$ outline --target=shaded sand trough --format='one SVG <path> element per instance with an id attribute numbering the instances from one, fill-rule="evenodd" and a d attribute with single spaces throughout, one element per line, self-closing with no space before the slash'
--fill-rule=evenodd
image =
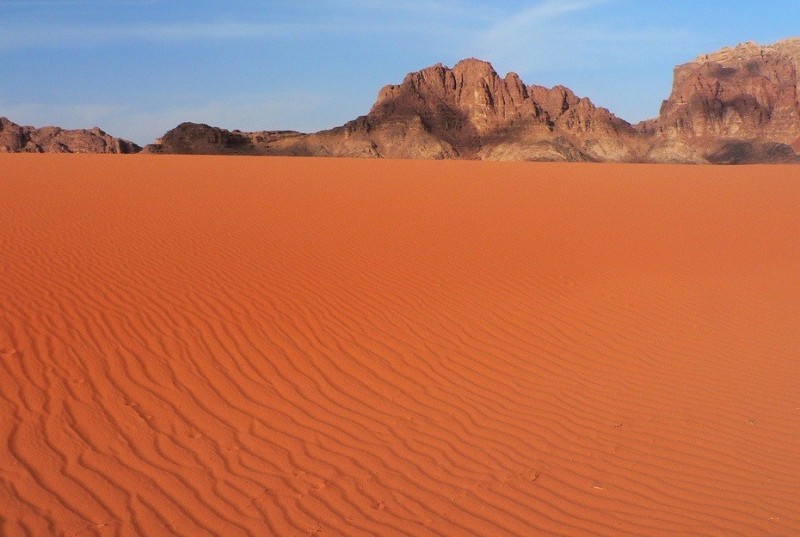
<path id="1" fill-rule="evenodd" d="M 800 184 L 798 167 L 710 167 L 189 157 L 16 155 L 0 158 L 0 533 L 4 536 L 413 535 L 800 536 Z"/>

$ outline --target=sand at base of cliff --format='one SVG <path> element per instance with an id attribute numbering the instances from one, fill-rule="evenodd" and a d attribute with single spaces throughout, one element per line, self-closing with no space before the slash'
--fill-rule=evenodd
<path id="1" fill-rule="evenodd" d="M 0 468 L 0 535 L 194 536 L 333 535 L 791 536 L 800 534 L 800 192 L 797 167 L 705 167 L 199 157 L 11 155 L 0 158 Z"/>

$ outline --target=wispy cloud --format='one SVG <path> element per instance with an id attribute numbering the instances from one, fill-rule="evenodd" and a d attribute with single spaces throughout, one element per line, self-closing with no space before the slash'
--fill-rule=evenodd
<path id="1" fill-rule="evenodd" d="M 176 44 L 211 44 L 220 51 L 209 60 L 228 57 L 225 50 L 261 50 L 276 42 L 287 58 L 269 58 L 269 65 L 281 65 L 288 59 L 311 62 L 319 72 L 318 51 L 324 47 L 323 56 L 342 56 L 342 66 L 335 65 L 324 74 L 338 80 L 339 68 L 355 79 L 371 76 L 367 92 L 350 85 L 346 103 L 326 103 L 343 115 L 335 118 L 323 105 L 310 104 L 300 108 L 291 95 L 226 96 L 225 102 L 172 99 L 172 108 L 157 100 L 140 99 L 138 107 L 129 105 L 121 111 L 111 104 L 64 107 L 28 105 L 1 109 L 26 121 L 76 126 L 101 125 L 112 133 L 147 142 L 183 119 L 245 129 L 284 128 L 315 130 L 340 123 L 367 110 L 378 86 L 435 61 L 453 62 L 471 55 L 492 61 L 498 71 L 515 70 L 529 83 L 563 83 L 615 110 L 623 110 L 615 101 L 630 102 L 642 100 L 633 91 L 603 90 L 597 86 L 609 79 L 608 71 L 627 72 L 630 88 L 654 58 L 692 47 L 693 35 L 656 18 L 641 19 L 641 0 L 505 0 L 490 3 L 483 0 L 306 0 L 297 3 L 280 0 L 237 0 L 220 9 L 212 3 L 171 0 L 0 0 L 0 53 L 25 59 L 67 48 L 82 68 L 92 72 L 90 49 L 117 54 L 130 61 L 153 58 L 154 83 L 160 91 L 186 92 L 185 79 L 176 82 L 158 72 L 162 51 L 174 51 L 177 57 L 195 58 L 194 48 L 170 46 Z M 278 71 L 268 78 L 248 76 L 236 85 L 244 91 L 279 91 L 291 86 L 313 89 L 314 81 L 285 80 Z M 23 17 L 3 17 L 9 5 Z M 673 62 L 671 57 L 664 69 L 666 83 Z M 127 87 L 116 90 L 136 101 Z M 61 93 L 53 97 L 63 102 L 72 98 Z M 109 9 L 113 5 L 136 6 L 129 9 Z M 197 91 L 211 92 L 213 81 Z M 192 11 L 178 8 L 179 4 L 196 6 Z M 116 87 L 104 77 L 103 87 Z M 98 16 L 100 6 L 110 6 Z M 39 101 L 48 99 L 39 91 Z"/>
<path id="2" fill-rule="evenodd" d="M 620 4 L 632 0 L 544 0 L 524 10 L 510 14 L 494 22 L 477 40 L 478 53 L 503 65 L 511 65 L 522 72 L 530 72 L 546 69 L 569 69 L 584 68 L 602 65 L 606 67 L 630 61 L 632 55 L 640 53 L 648 54 L 653 51 L 642 45 L 673 44 L 690 36 L 682 29 L 653 26 L 648 28 L 627 26 L 620 19 L 604 20 L 604 8 L 614 4 Z"/>
<path id="3" fill-rule="evenodd" d="M 489 21 L 495 20 L 504 14 L 497 6 L 478 0 L 338 0 L 308 0 L 270 8 L 272 2 L 264 0 L 239 0 L 220 10 L 213 9 L 204 2 L 198 2 L 197 10 L 183 12 L 166 0 L 0 0 L 0 50 L 31 48 L 100 46 L 117 42 L 185 42 L 205 40 L 244 40 L 285 38 L 297 41 L 322 35 L 361 36 L 392 36 L 413 41 L 421 36 L 444 40 L 454 40 L 466 33 L 471 37 Z M 22 25 L 2 15 L 3 8 L 13 8 L 14 13 L 26 14 L 27 21 Z M 137 20 L 142 13 L 147 21 L 128 22 L 130 13 L 114 7 L 136 6 Z M 96 6 L 106 8 L 101 13 L 95 12 Z"/>
<path id="4" fill-rule="evenodd" d="M 575 21 L 582 12 L 591 11 L 612 0 L 545 0 L 521 11 L 510 14 L 494 22 L 478 39 L 478 48 L 487 55 L 501 61 L 516 57 L 530 66 L 545 62 L 546 58 L 535 59 L 549 43 L 556 42 L 565 46 L 570 39 L 562 32 L 566 31 L 572 36 Z M 563 20 L 566 15 L 571 15 L 569 22 Z"/>
<path id="5" fill-rule="evenodd" d="M 273 24 L 267 23 L 223 22 L 208 23 L 169 23 L 147 24 L 81 25 L 42 26 L 22 29 L 0 26 L 0 49 L 14 49 L 35 46 L 90 46 L 118 42 L 140 41 L 161 42 L 176 42 L 213 39 L 265 38 L 291 35 L 299 29 L 296 25 L 285 23 Z M 313 29 L 324 31 L 331 28 L 330 24 L 318 23 Z M 310 30 L 309 25 L 304 25 L 303 30 Z"/>
<path id="6" fill-rule="evenodd" d="M 381 13 L 384 17 L 388 14 L 405 14 L 420 15 L 424 17 L 445 18 L 451 22 L 456 19 L 486 20 L 500 15 L 502 11 L 489 3 L 472 0 L 407 0 L 403 1 L 391 0 L 339 0 L 340 9 L 356 12 L 370 12 Z"/>
<path id="7" fill-rule="evenodd" d="M 124 5 L 138 6 L 151 5 L 159 2 L 162 0 L 3 0 L 0 4 L 0 8 L 7 8 L 36 9 L 40 7 L 74 7 L 84 5 L 103 5 L 108 7 L 113 6 L 126 6 Z"/>
<path id="8" fill-rule="evenodd" d="M 413 28 L 409 29 L 412 17 L 403 22 L 384 16 L 378 18 L 369 14 L 350 14 L 346 12 L 339 12 L 327 17 L 323 17 L 275 22 L 224 20 L 209 22 L 174 22 L 125 24 L 117 23 L 71 23 L 67 24 L 48 22 L 35 23 L 23 28 L 0 22 L 0 50 L 6 50 L 36 47 L 93 46 L 126 42 L 165 42 L 170 43 L 194 41 L 291 38 L 295 41 L 323 34 L 332 35 L 428 35 L 442 37 L 455 34 L 459 30 L 438 23 L 432 18 L 418 15 L 414 17 Z"/>
<path id="9" fill-rule="evenodd" d="M 543 23 L 547 23 L 564 15 L 590 10 L 608 3 L 613 0 L 546 0 L 509 16 L 495 24 L 487 33 L 487 37 L 503 37 L 513 33 L 535 29 Z"/>

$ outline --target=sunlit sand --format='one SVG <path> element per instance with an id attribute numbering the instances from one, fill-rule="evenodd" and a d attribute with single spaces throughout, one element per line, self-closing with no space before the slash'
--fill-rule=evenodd
<path id="1" fill-rule="evenodd" d="M 715 167 L 147 156 L 10 155 L 0 157 L 0 435 L 0 534 L 7 536 L 517 535 L 710 536 L 800 535 L 800 187 L 796 167 Z"/>

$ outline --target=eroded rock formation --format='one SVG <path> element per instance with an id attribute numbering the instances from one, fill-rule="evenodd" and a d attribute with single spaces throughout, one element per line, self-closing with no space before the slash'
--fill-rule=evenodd
<path id="1" fill-rule="evenodd" d="M 673 88 L 670 96 L 663 104 L 658 118 L 642 123 L 638 127 L 643 134 L 653 136 L 661 142 L 679 140 L 686 142 L 705 158 L 714 162 L 734 163 L 739 162 L 779 162 L 795 160 L 794 150 L 800 149 L 800 79 L 797 74 L 800 67 L 800 39 L 795 38 L 764 46 L 749 42 L 704 55 L 675 69 Z"/>
<path id="2" fill-rule="evenodd" d="M 224 131 L 204 125 L 184 124 L 169 132 L 156 145 L 148 147 L 147 151 L 356 156 L 395 158 L 473 158 L 503 160 L 635 160 L 638 135 L 631 125 L 561 86 L 550 89 L 539 86 L 526 86 L 514 72 L 501 78 L 488 62 L 467 58 L 451 69 L 440 64 L 407 75 L 401 84 L 386 86 L 380 90 L 377 101 L 368 114 L 337 128 L 308 135 L 280 132 L 245 133 Z"/>
<path id="3" fill-rule="evenodd" d="M 142 148 L 132 142 L 111 136 L 98 128 L 75 130 L 67 130 L 56 127 L 49 127 L 37 128 L 19 125 L 4 117 L 0 117 L 0 152 L 61 153 L 136 153 Z"/>
<path id="4" fill-rule="evenodd" d="M 369 113 L 334 129 L 308 134 L 291 131 L 240 132 L 194 123 L 182 123 L 144 150 L 153 153 L 183 153 L 450 159 L 710 163 L 797 162 L 800 138 L 800 37 L 765 46 L 749 42 L 701 56 L 676 68 L 672 93 L 663 103 L 659 117 L 633 126 L 561 85 L 550 88 L 526 84 L 513 72 L 501 77 L 487 61 L 464 59 L 451 68 L 438 64 L 407 75 L 400 83 L 383 87 Z M 0 122 L 0 151 L 65 152 L 138 152 L 136 144 L 114 138 L 97 129 L 68 131 L 53 127 L 21 127 L 3 118 Z"/>

